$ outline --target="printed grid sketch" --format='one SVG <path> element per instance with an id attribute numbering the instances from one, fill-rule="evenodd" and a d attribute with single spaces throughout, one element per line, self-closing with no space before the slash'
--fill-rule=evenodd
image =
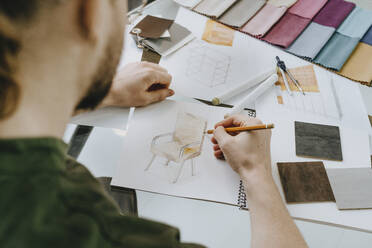
<path id="1" fill-rule="evenodd" d="M 219 51 L 211 48 L 201 42 L 196 42 L 189 47 L 189 55 L 187 63 L 186 74 L 187 77 L 200 83 L 210 88 L 212 88 L 221 85 L 226 84 L 231 62 L 231 57 L 222 53 Z"/>

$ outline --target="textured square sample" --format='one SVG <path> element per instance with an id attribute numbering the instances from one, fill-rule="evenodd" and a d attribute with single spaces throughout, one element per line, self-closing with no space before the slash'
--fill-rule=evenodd
<path id="1" fill-rule="evenodd" d="M 372 168 L 355 168 L 349 169 L 328 169 L 327 172 L 328 176 L 336 201 L 337 208 L 341 210 L 344 209 L 361 209 L 372 208 Z"/>
<path id="2" fill-rule="evenodd" d="M 294 42 L 290 46 L 287 51 L 296 55 L 310 59 L 314 59 L 327 42 L 332 36 L 335 31 L 335 28 L 321 25 L 314 22 L 312 22 Z"/>
<path id="3" fill-rule="evenodd" d="M 294 162 L 290 163 L 277 163 L 281 182 L 283 190 L 287 203 L 298 203 L 313 202 L 334 201 L 333 193 L 327 176 L 326 171 L 322 162 Z"/>
<path id="4" fill-rule="evenodd" d="M 340 132 L 338 126 L 334 126 L 315 124 L 300 122 L 295 121 L 295 131 L 296 153 L 297 156 L 301 156 L 339 161 L 343 161 L 342 153 L 340 136 Z"/>
<path id="5" fill-rule="evenodd" d="M 235 27 L 239 27 L 238 28 L 242 26 L 250 19 L 264 6 L 266 1 L 264 0 L 240 0 L 224 14 L 220 17 L 219 21 L 222 23 Z"/>
<path id="6" fill-rule="evenodd" d="M 218 18 L 229 8 L 238 0 L 203 0 L 202 2 L 197 5 L 193 10 L 199 13 L 204 14 L 211 17 Z"/>
<path id="7" fill-rule="evenodd" d="M 345 63 L 352 53 L 358 44 L 360 38 L 352 38 L 336 32 L 326 44 L 319 53 L 316 57 L 314 61 L 319 64 L 325 67 L 339 71 Z"/>
<path id="8" fill-rule="evenodd" d="M 283 16 L 287 9 L 287 7 L 278 7 L 268 3 L 240 30 L 247 33 L 248 33 L 259 38 L 265 35 L 275 23 L 277 23 L 282 16 Z"/>
<path id="9" fill-rule="evenodd" d="M 310 22 L 310 19 L 305 18 L 291 13 L 286 13 L 282 18 L 271 30 L 264 38 L 264 40 L 270 43 L 281 46 L 287 48 L 301 33 L 307 26 Z"/>
<path id="10" fill-rule="evenodd" d="M 372 72 L 371 67 L 372 69 L 372 46 L 364 43 L 360 42 L 352 54 L 342 68 L 339 74 L 354 80 L 364 82 L 372 82 Z"/>
<path id="11" fill-rule="evenodd" d="M 222 24 L 221 24 L 209 19 L 206 23 L 206 25 L 202 38 L 206 42 L 218 45 L 231 46 L 233 45 L 235 30 L 232 29 Z"/>

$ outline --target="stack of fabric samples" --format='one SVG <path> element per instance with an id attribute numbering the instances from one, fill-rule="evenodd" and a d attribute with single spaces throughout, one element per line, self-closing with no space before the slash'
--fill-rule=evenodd
<path id="1" fill-rule="evenodd" d="M 288 52 L 338 72 L 342 76 L 367 84 L 372 84 L 372 73 L 370 69 L 372 64 L 371 47 L 372 5 L 360 0 L 193 0 L 194 5 L 188 6 L 194 11 L 209 17 L 242 32 L 263 40 L 271 44 L 279 46 Z M 186 0 L 174 0 L 187 7 Z"/>

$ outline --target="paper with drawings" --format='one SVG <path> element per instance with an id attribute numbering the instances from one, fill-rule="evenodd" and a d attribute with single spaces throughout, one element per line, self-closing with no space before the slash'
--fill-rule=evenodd
<path id="1" fill-rule="evenodd" d="M 222 119 L 227 109 L 213 107 L 202 104 L 189 103 L 168 100 L 143 108 L 137 108 L 130 123 L 127 136 L 125 137 L 122 155 L 120 161 L 117 165 L 117 171 L 112 181 L 112 185 L 177 196 L 208 200 L 233 204 L 237 204 L 237 197 L 239 182 L 239 177 L 230 167 L 226 162 L 217 160 L 213 154 L 213 145 L 210 140 L 210 136 L 205 136 L 200 155 L 192 159 L 186 160 L 178 180 L 174 182 L 175 178 L 180 169 L 181 163 L 171 156 L 175 152 L 169 151 L 167 156 L 156 156 L 153 161 L 152 143 L 155 136 L 161 135 L 174 132 L 177 118 L 180 112 L 190 113 L 195 116 L 199 116 L 206 120 L 208 129 L 212 129 L 215 123 Z M 192 165 L 194 165 L 194 175 L 192 175 Z M 159 140 L 156 144 L 167 142 Z"/>

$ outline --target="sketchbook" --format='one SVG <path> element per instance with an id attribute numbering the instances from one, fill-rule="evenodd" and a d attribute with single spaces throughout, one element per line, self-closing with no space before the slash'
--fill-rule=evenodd
<path id="1" fill-rule="evenodd" d="M 210 135 L 204 136 L 203 132 L 207 129 L 212 129 L 217 122 L 223 119 L 227 109 L 213 107 L 201 104 L 181 102 L 168 100 L 143 108 L 137 108 L 129 125 L 128 132 L 124 139 L 120 162 L 116 166 L 117 170 L 112 182 L 112 186 L 124 187 L 176 196 L 228 203 L 236 205 L 240 180 L 238 176 L 225 161 L 217 160 L 213 154 L 213 146 Z M 194 130 L 179 125 L 183 119 L 193 123 L 198 128 Z"/>

